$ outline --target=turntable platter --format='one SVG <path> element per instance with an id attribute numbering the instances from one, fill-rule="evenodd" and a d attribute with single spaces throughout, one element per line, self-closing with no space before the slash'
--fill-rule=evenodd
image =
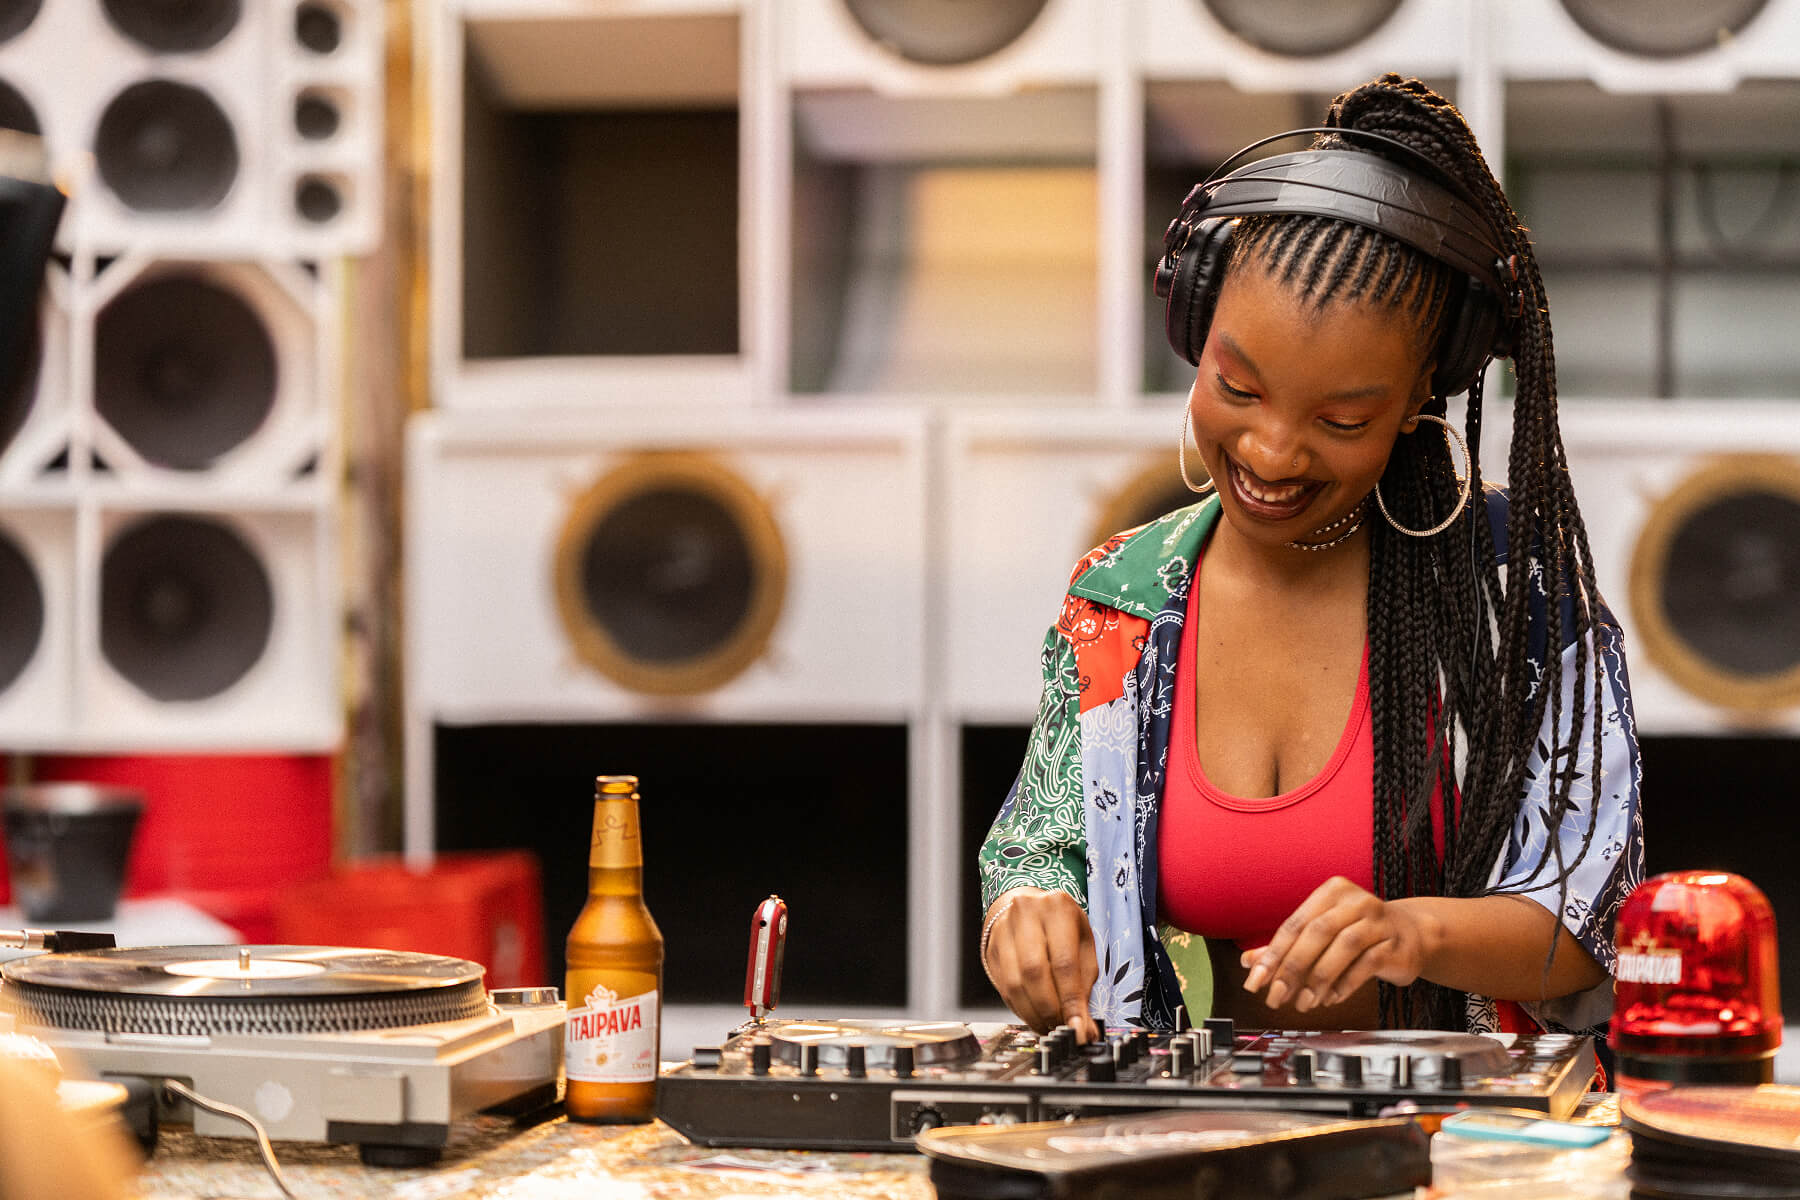
<path id="1" fill-rule="evenodd" d="M 190 946 L 113 949 L 45 955 L 0 966 L 6 985 L 0 992 L 0 1006 L 20 1012 L 21 1023 L 57 1028 L 196 1036 L 224 1033 L 299 1033 L 383 1028 L 466 1019 L 487 1012 L 482 966 L 465 960 L 417 953 L 355 948 L 274 945 L 270 946 Z"/>
<path id="2" fill-rule="evenodd" d="M 864 1047 L 866 1065 L 872 1069 L 892 1069 L 895 1048 L 902 1045 L 912 1046 L 916 1067 L 960 1065 L 975 1060 L 981 1053 L 981 1042 L 967 1025 L 957 1022 L 901 1023 L 877 1020 L 775 1021 L 770 1028 L 773 1056 L 779 1062 L 796 1067 L 800 1062 L 800 1047 L 808 1043 L 817 1047 L 820 1067 L 841 1067 L 846 1064 L 848 1047 L 857 1043 Z"/>

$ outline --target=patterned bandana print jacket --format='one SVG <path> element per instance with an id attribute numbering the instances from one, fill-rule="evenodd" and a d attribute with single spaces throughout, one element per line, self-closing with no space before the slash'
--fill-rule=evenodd
<path id="1" fill-rule="evenodd" d="M 1093 930 L 1100 972 L 1090 998 L 1091 1012 L 1105 1024 L 1171 1028 L 1181 991 L 1156 918 L 1157 818 L 1170 735 L 1177 655 L 1195 558 L 1221 512 L 1212 496 L 1106 541 L 1076 564 L 1059 619 L 1045 637 L 1042 653 L 1044 688 L 1024 764 L 979 853 L 984 909 L 1009 888 L 1025 885 L 1065 892 L 1084 905 Z M 1639 761 L 1620 630 L 1604 607 L 1591 644 L 1601 666 L 1601 762 L 1595 770 L 1590 736 L 1581 739 L 1572 807 L 1552 836 L 1548 813 L 1549 712 L 1529 765 L 1521 806 L 1503 854 L 1489 877 L 1493 889 L 1528 896 L 1555 913 L 1609 975 L 1590 991 L 1522 1007 L 1541 1025 L 1560 1031 L 1591 1030 L 1610 1016 L 1615 952 L 1612 929 L 1619 905 L 1643 877 L 1643 835 L 1638 801 Z M 1534 654 L 1544 662 L 1546 599 L 1539 567 L 1532 565 Z M 1506 496 L 1490 487 L 1486 498 L 1500 562 L 1505 566 Z M 1565 743 L 1578 645 L 1561 646 Z M 1495 1028 L 1495 1002 L 1471 996 L 1468 1015 L 1471 1030 Z M 1564 894 L 1555 881 L 1558 856 L 1574 864 Z"/>

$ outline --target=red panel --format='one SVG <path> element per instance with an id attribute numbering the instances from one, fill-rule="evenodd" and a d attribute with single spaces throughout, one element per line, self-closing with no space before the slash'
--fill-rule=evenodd
<path id="1" fill-rule="evenodd" d="M 486 987 L 540 986 L 558 982 L 546 979 L 540 875 L 535 856 L 525 851 L 441 854 L 429 870 L 415 873 L 394 856 L 370 860 L 334 871 L 329 877 L 284 889 L 275 906 L 276 941 L 282 943 L 335 945 L 433 953 L 472 960 L 487 967 Z"/>
<path id="2" fill-rule="evenodd" d="M 143 792 L 147 803 L 136 833 L 127 874 L 126 895 L 259 888 L 322 877 L 330 869 L 335 759 L 318 755 L 143 755 L 139 756 L 47 756 L 37 759 L 36 778 L 45 781 L 86 781 L 127 786 Z"/>

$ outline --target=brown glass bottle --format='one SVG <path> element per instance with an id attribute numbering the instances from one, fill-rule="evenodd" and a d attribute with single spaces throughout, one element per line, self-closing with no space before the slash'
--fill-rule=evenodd
<path id="1" fill-rule="evenodd" d="M 566 1112 L 571 1120 L 593 1123 L 639 1123 L 654 1118 L 659 1055 L 660 1003 L 663 939 L 643 900 L 637 781 L 635 776 L 598 776 L 596 783 L 595 811 L 589 859 L 589 895 L 567 938 L 565 1062 L 567 1070 Z"/>

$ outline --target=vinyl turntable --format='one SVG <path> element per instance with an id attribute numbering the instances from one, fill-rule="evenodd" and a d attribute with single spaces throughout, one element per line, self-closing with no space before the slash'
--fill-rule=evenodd
<path id="1" fill-rule="evenodd" d="M 418 953 L 315 946 L 182 946 L 47 954 L 0 965 L 0 1013 L 54 1048 L 69 1075 L 126 1082 L 141 1098 L 133 1118 L 141 1137 L 161 1123 L 190 1124 L 202 1136 L 248 1136 L 245 1126 L 206 1105 L 234 1107 L 256 1118 L 271 1139 L 355 1143 L 371 1165 L 410 1165 L 436 1159 L 454 1120 L 486 1109 L 528 1110 L 554 1101 L 560 1074 L 565 1008 L 555 987 L 486 992 L 479 963 Z"/>

